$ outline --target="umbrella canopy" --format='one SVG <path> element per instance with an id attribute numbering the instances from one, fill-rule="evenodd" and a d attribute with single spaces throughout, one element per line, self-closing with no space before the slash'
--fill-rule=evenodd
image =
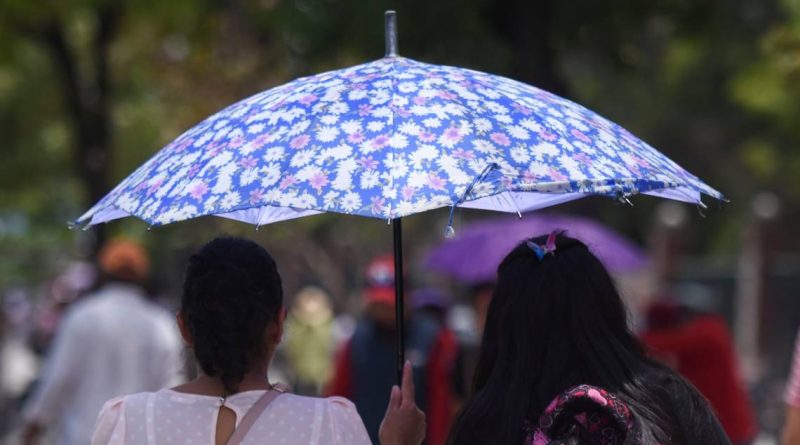
<path id="1" fill-rule="evenodd" d="M 204 120 L 167 145 L 77 220 L 82 224 L 94 224 L 133 215 L 154 226 L 206 215 L 217 215 L 259 225 L 324 212 L 332 212 L 386 219 L 393 219 L 444 206 L 459 206 L 513 212 L 524 212 L 594 194 L 621 198 L 640 193 L 701 204 L 701 193 L 718 198 L 722 195 L 626 130 L 574 102 L 511 79 L 462 68 L 434 65 L 394 56 L 357 66 L 302 78 L 242 100 Z"/>
<path id="2" fill-rule="evenodd" d="M 647 257 L 640 247 L 609 228 L 590 219 L 559 214 L 545 213 L 526 215 L 522 219 L 506 217 L 483 220 L 468 226 L 461 230 L 456 238 L 446 240 L 429 252 L 424 262 L 426 267 L 446 274 L 458 281 L 467 284 L 477 284 L 494 281 L 496 274 L 497 266 L 513 247 L 525 239 L 560 229 L 585 242 L 611 272 L 629 272 L 639 270 L 647 264 Z"/>

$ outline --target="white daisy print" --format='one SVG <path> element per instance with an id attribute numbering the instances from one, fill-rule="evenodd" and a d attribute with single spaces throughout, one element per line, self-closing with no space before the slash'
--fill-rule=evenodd
<path id="1" fill-rule="evenodd" d="M 354 192 L 347 192 L 342 198 L 340 204 L 342 209 L 348 212 L 353 212 L 361 206 L 361 198 L 359 194 Z"/>

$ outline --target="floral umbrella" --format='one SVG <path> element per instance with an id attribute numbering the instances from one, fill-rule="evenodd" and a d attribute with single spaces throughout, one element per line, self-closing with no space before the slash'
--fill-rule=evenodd
<path id="1" fill-rule="evenodd" d="M 580 105 L 540 89 L 510 79 L 467 69 L 419 62 L 397 56 L 394 13 L 387 12 L 387 55 L 382 60 L 302 78 L 243 99 L 197 124 L 154 155 L 75 222 L 87 226 L 133 215 L 155 226 L 211 214 L 259 225 L 325 212 L 331 212 L 392 220 L 394 228 L 398 321 L 402 321 L 402 257 L 400 218 L 431 209 L 456 206 L 520 213 L 592 195 L 603 195 L 625 200 L 638 192 L 702 205 L 701 193 L 720 199 L 722 195 L 629 132 Z M 402 366 L 402 348 L 398 349 L 398 361 Z"/>

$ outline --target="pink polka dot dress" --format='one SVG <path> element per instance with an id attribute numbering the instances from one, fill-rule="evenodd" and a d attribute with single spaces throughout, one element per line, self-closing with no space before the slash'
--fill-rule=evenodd
<path id="1" fill-rule="evenodd" d="M 231 409 L 236 415 L 237 426 L 246 413 L 265 391 L 248 391 L 235 394 L 224 400 L 216 397 L 182 393 L 167 389 L 151 393 L 142 393 L 116 398 L 107 402 L 101 411 L 91 445 L 213 445 L 218 414 L 221 406 Z M 341 445 L 367 445 L 371 443 L 363 423 L 352 402 L 340 397 L 322 398 L 305 397 L 286 393 L 275 399 L 261 414 L 241 445 Z"/>

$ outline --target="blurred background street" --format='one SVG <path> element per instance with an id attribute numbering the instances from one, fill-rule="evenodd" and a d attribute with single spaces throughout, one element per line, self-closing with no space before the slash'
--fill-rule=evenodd
<path id="1" fill-rule="evenodd" d="M 727 196 L 727 204 L 707 199 L 708 209 L 635 195 L 630 206 L 595 196 L 516 218 L 475 210 L 455 210 L 456 241 L 491 218 L 497 224 L 529 224 L 520 230 L 496 229 L 511 243 L 552 230 L 542 219 L 555 218 L 568 231 L 585 227 L 568 218 L 586 219 L 623 240 L 610 246 L 597 244 L 598 253 L 615 275 L 629 304 L 635 328 L 656 355 L 688 377 L 711 400 L 729 389 L 703 388 L 704 382 L 729 380 L 743 396 L 720 404 L 753 421 L 758 443 L 778 443 L 785 413 L 784 395 L 800 321 L 800 168 L 800 0 L 668 1 L 575 0 L 570 2 L 507 0 L 380 1 L 376 0 L 173 0 L 41 2 L 5 0 L 0 4 L 0 411 L 0 442 L 17 443 L 23 416 L 65 309 L 100 286 L 95 256 L 105 241 L 120 236 L 138 241 L 149 253 L 151 265 L 145 288 L 148 297 L 171 313 L 176 309 L 186 258 L 201 244 L 220 233 L 244 236 L 262 243 L 277 259 L 290 312 L 286 337 L 273 374 L 305 394 L 335 394 L 337 353 L 347 342 L 360 316 L 377 316 L 375 290 L 392 285 L 381 282 L 379 257 L 392 251 L 391 229 L 385 221 L 323 214 L 259 228 L 213 216 L 151 229 L 133 217 L 82 231 L 66 226 L 160 148 L 208 115 L 244 97 L 295 78 L 374 60 L 383 56 L 383 10 L 397 9 L 400 54 L 425 62 L 466 67 L 510 77 L 577 101 L 628 129 Z M 413 318 L 432 323 L 457 345 L 447 371 L 436 384 L 446 386 L 446 412 L 454 413 L 465 396 L 493 274 L 448 270 L 456 257 L 478 265 L 490 254 L 457 251 L 449 260 L 436 260 L 435 249 L 446 247 L 447 208 L 404 218 L 407 286 Z M 613 267 L 625 248 L 624 266 Z"/>

